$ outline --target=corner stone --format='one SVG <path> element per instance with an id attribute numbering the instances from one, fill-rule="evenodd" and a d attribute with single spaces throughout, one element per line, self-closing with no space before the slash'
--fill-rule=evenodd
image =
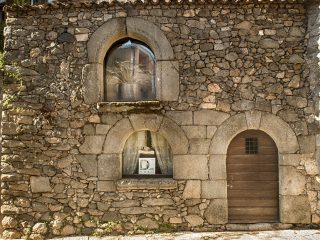
<path id="1" fill-rule="evenodd" d="M 211 200 L 209 205 L 205 211 L 204 216 L 210 225 L 211 224 L 223 224 L 227 223 L 228 218 L 227 209 L 228 208 L 227 203 L 227 199 L 215 199 Z"/>
<path id="2" fill-rule="evenodd" d="M 82 146 L 80 146 L 79 151 L 84 154 L 100 154 L 102 150 L 102 146 L 104 142 L 105 136 L 87 136 L 86 135 L 85 140 Z"/>

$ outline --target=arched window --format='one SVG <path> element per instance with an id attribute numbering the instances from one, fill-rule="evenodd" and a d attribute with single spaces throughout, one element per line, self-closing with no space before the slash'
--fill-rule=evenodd
<path id="1" fill-rule="evenodd" d="M 139 101 L 154 100 L 156 99 L 155 78 L 155 58 L 153 53 L 150 48 L 141 42 L 131 39 L 125 39 L 113 45 L 106 55 L 105 64 L 105 101 Z"/>
<path id="2" fill-rule="evenodd" d="M 134 133 L 130 136 L 126 142 L 123 153 L 123 176 L 149 176 L 156 177 L 154 176 L 165 177 L 172 177 L 173 175 L 172 153 L 171 148 L 169 144 L 166 139 L 157 133 L 153 132 L 146 130 L 148 131 L 139 131 Z"/>

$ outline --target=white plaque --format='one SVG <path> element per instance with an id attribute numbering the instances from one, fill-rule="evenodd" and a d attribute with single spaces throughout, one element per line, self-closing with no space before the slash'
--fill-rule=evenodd
<path id="1" fill-rule="evenodd" d="M 139 158 L 139 174 L 148 174 L 150 175 L 155 174 L 155 158 Z"/>

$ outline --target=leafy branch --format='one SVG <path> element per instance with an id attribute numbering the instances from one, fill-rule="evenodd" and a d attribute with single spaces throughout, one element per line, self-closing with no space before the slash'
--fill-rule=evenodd
<path id="1" fill-rule="evenodd" d="M 3 76 L 2 80 L 3 78 L 2 100 L 1 98 L 0 103 L 5 109 L 14 108 L 13 103 L 24 89 L 23 84 L 23 80 L 20 72 L 18 67 L 16 63 L 13 63 L 12 65 L 16 71 L 8 70 L 5 65 L 4 56 L 3 52 L 0 52 L 0 72 L 1 76 Z"/>
<path id="2" fill-rule="evenodd" d="M 118 62 L 119 61 L 115 62 L 113 67 L 108 67 L 107 70 L 107 74 L 110 75 L 110 83 L 113 84 L 118 84 L 122 83 L 133 84 L 133 83 L 142 84 L 149 82 L 152 76 L 151 72 L 143 69 L 143 65 L 139 64 L 134 64 L 129 61 L 124 61 Z"/>

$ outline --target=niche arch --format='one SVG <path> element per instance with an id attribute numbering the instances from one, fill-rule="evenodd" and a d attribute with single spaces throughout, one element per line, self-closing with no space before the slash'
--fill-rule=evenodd
<path id="1" fill-rule="evenodd" d="M 122 39 L 129 38 L 135 39 L 144 43 L 149 46 L 154 53 L 157 63 L 156 68 L 157 100 L 162 101 L 177 101 L 179 94 L 179 82 L 178 61 L 174 60 L 173 50 L 168 40 L 165 35 L 158 26 L 141 18 L 131 17 L 125 18 L 114 18 L 107 21 L 101 26 L 91 35 L 87 44 L 88 56 L 88 64 L 83 67 L 82 74 L 84 99 L 87 104 L 91 104 L 103 101 L 104 97 L 104 86 L 103 82 L 104 78 L 104 60 L 107 53 L 114 43 Z"/>

